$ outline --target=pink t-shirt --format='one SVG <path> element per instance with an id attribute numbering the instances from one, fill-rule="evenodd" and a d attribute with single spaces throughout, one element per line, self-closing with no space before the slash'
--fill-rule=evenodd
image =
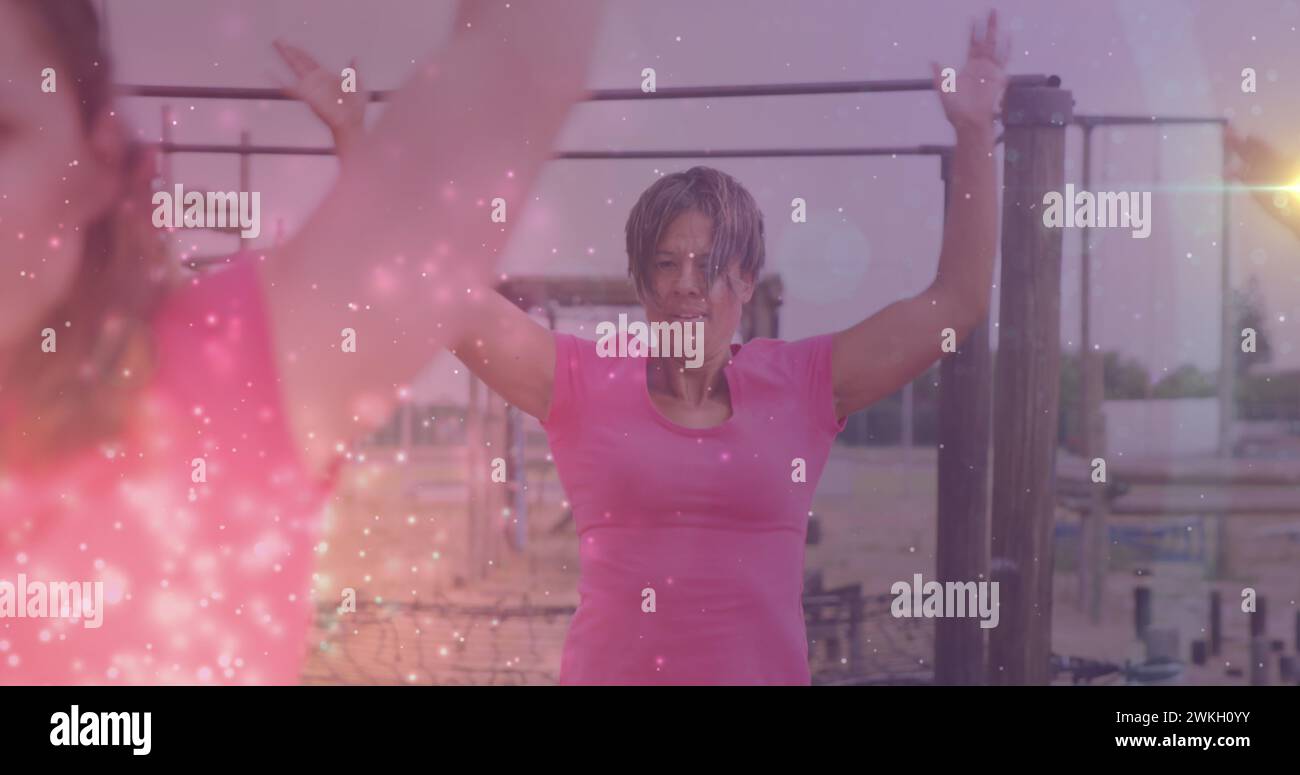
<path id="1" fill-rule="evenodd" d="M 48 684 L 209 683 L 232 684 L 297 683 L 306 651 L 311 611 L 311 578 L 320 512 L 329 484 L 309 475 L 300 462 L 283 417 L 269 327 L 253 258 L 241 256 L 229 266 L 188 282 L 169 296 L 154 323 L 157 369 L 144 396 L 140 418 L 112 449 L 91 449 L 40 473 L 0 470 L 0 583 L 27 587 L 29 615 L 0 617 L 0 683 Z M 91 619 L 56 618 L 61 611 L 46 611 L 42 619 L 30 601 L 49 598 L 49 583 L 102 582 L 103 605 L 98 628 L 85 626 Z"/>
<path id="2" fill-rule="evenodd" d="M 545 424 L 557 470 L 573 510 L 580 543 L 580 601 L 565 642 L 560 675 L 561 684 L 808 684 L 810 680 L 802 592 L 806 530 L 813 493 L 835 437 L 845 426 L 835 418 L 831 372 L 831 335 L 790 342 L 761 338 L 736 346 L 726 372 L 733 415 L 720 425 L 704 429 L 683 428 L 663 416 L 648 397 L 645 359 L 598 357 L 594 341 L 556 333 L 557 360 L 552 408 Z M 799 480 L 800 458 L 807 481 Z"/>

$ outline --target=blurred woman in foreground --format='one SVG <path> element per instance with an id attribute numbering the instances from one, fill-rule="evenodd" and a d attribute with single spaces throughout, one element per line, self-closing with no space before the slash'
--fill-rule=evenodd
<path id="1" fill-rule="evenodd" d="M 0 477 L 0 683 L 296 683 L 311 617 L 310 578 L 321 505 L 338 451 L 386 415 L 406 382 L 448 342 L 458 341 L 510 232 L 490 219 L 482 201 L 524 202 L 572 105 L 584 96 L 586 71 L 604 6 L 599 0 L 464 6 L 451 44 L 419 64 L 371 133 L 348 146 L 337 183 L 298 234 L 273 251 L 234 257 L 218 272 L 179 278 L 150 219 L 149 165 L 113 112 L 111 75 L 90 1 L 0 0 Z M 300 77 L 299 91 L 319 96 L 321 79 L 288 49 L 281 50 Z M 344 327 L 357 333 L 355 353 L 339 347 Z M 56 91 L 42 92 L 42 69 L 53 66 Z"/>

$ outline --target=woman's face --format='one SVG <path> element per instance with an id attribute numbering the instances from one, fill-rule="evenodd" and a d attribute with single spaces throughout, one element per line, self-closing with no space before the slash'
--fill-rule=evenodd
<path id="1" fill-rule="evenodd" d="M 647 284 L 653 293 L 645 301 L 646 318 L 652 322 L 693 322 L 701 319 L 704 324 L 704 353 L 709 354 L 728 352 L 733 337 L 740 324 L 743 306 L 752 297 L 753 279 L 742 276 L 737 261 L 730 261 L 725 277 L 717 277 L 711 289 L 705 290 L 706 270 L 713 241 L 712 222 L 708 216 L 694 210 L 681 213 L 669 224 L 648 267 Z"/>
<path id="2" fill-rule="evenodd" d="M 38 347 L 41 341 L 19 342 L 15 340 L 30 333 L 71 285 L 81 260 L 84 226 L 109 206 L 115 188 L 110 165 L 105 164 L 102 144 L 91 141 L 80 117 L 74 80 L 45 44 L 45 36 L 12 1 L 0 0 L 0 348 L 28 345 Z M 42 92 L 43 68 L 55 68 L 55 92 Z"/>

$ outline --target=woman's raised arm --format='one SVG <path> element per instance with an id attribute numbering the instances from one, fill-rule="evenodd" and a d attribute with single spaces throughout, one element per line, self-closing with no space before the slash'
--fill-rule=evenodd
<path id="1" fill-rule="evenodd" d="M 930 286 L 917 295 L 893 303 L 855 325 L 835 334 L 832 373 L 837 414 L 841 418 L 868 406 L 904 386 L 942 356 L 942 330 L 952 328 L 959 342 L 985 319 L 989 303 L 997 245 L 998 189 L 993 153 L 995 137 L 993 120 L 1006 87 L 1005 67 L 1010 51 L 1009 38 L 999 35 L 997 13 L 992 10 L 983 24 L 973 24 L 966 63 L 957 75 L 955 92 L 942 91 L 940 67 L 933 65 L 935 83 L 945 114 L 955 130 L 956 142 L 952 156 L 952 175 L 937 274 Z"/>
<path id="2" fill-rule="evenodd" d="M 271 314 L 286 405 L 294 430 L 310 460 L 321 466 L 337 449 L 385 418 L 403 386 L 447 344 L 463 341 L 476 316 L 473 309 L 491 295 L 496 264 L 573 104 L 587 95 L 586 78 L 604 8 L 603 0 L 573 0 L 559 3 L 476 4 L 471 26 L 456 32 L 447 47 L 419 64 L 374 128 L 344 161 L 337 183 L 300 231 L 265 259 L 261 272 Z M 493 218 L 504 202 L 505 222 Z"/>

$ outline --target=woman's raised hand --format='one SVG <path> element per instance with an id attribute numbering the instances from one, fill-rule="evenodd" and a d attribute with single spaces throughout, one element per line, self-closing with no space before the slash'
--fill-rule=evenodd
<path id="1" fill-rule="evenodd" d="M 997 11 L 990 11 L 983 25 L 977 20 L 972 22 L 967 60 L 955 77 L 955 90 L 943 91 L 942 67 L 938 63 L 931 62 L 935 82 L 946 117 L 959 133 L 969 128 L 988 129 L 997 114 L 1006 83 L 1005 67 L 1009 57 L 1010 40 L 999 32 Z"/>
<path id="2" fill-rule="evenodd" d="M 281 58 L 295 74 L 296 82 L 284 87 L 291 95 L 303 101 L 330 129 L 339 157 L 343 158 L 350 152 L 364 132 L 365 109 L 369 101 L 369 94 L 360 88 L 360 77 L 355 78 L 355 91 L 344 91 L 344 76 L 326 70 L 311 56 L 303 50 L 281 40 L 276 40 L 273 45 Z M 354 61 L 349 64 L 355 74 L 356 69 Z"/>

